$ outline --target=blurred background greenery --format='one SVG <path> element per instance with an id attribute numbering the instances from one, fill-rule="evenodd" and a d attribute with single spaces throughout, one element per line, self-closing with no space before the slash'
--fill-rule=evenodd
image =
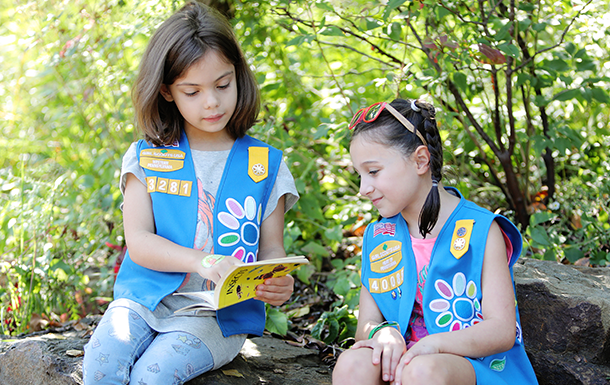
<path id="1" fill-rule="evenodd" d="M 356 110 L 378 101 L 390 101 L 396 97 L 425 99 L 435 105 L 445 149 L 445 184 L 458 187 L 466 197 L 513 220 L 523 231 L 526 257 L 603 267 L 610 264 L 608 149 L 610 142 L 609 78 L 610 6 L 606 0 L 561 0 L 472 2 L 424 0 L 358 1 L 354 0 L 268 1 L 217 0 L 209 2 L 229 16 L 260 84 L 263 103 L 260 121 L 250 133 L 283 150 L 302 199 L 286 216 L 285 245 L 288 254 L 306 254 L 314 263 L 298 273 L 299 281 L 315 290 L 321 284 L 333 291 L 334 300 L 312 328 L 312 335 L 331 343 L 352 335 L 358 299 L 360 246 L 363 227 L 378 216 L 372 205 L 358 196 L 358 180 L 349 163 L 347 123 Z M 32 331 L 32 319 L 43 320 L 47 326 L 103 312 L 111 296 L 116 261 L 124 245 L 118 181 L 122 155 L 131 142 L 141 138 L 134 126 L 130 92 L 141 56 L 152 31 L 183 2 L 176 0 L 76 0 L 0 1 L 0 334 L 15 334 Z M 294 304 L 269 309 L 269 330 L 285 334 L 293 318 L 308 313 Z"/>

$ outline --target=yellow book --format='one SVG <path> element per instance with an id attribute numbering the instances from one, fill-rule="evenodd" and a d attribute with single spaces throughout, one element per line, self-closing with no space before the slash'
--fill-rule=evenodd
<path id="1" fill-rule="evenodd" d="M 199 310 L 217 310 L 256 297 L 256 287 L 267 279 L 286 275 L 301 266 L 310 262 L 303 256 L 293 256 L 247 263 L 242 263 L 234 265 L 229 269 L 216 285 L 214 291 L 206 291 L 174 293 L 174 295 L 183 295 L 196 297 L 206 301 L 199 303 L 190 305 L 175 311 L 180 312 Z"/>

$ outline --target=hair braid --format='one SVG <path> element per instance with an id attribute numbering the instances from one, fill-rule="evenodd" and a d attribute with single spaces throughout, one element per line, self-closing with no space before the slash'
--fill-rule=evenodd
<path id="1" fill-rule="evenodd" d="M 430 154 L 430 167 L 432 180 L 433 184 L 420 213 L 420 224 L 419 226 L 420 232 L 424 238 L 434 227 L 438 219 L 440 208 L 440 194 L 438 188 L 438 184 L 442 178 L 443 153 L 441 140 L 436 123 L 435 116 L 435 110 L 433 106 L 428 104 L 420 105 L 423 103 L 417 103 L 421 110 L 422 117 L 424 118 L 422 126 L 428 145 L 427 147 Z"/>

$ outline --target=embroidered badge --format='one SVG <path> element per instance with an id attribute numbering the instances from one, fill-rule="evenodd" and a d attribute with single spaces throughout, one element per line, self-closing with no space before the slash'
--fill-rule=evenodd
<path id="1" fill-rule="evenodd" d="M 140 161 L 139 163 L 142 168 L 160 172 L 169 172 L 182 169 L 184 164 L 185 155 L 184 151 L 162 148 L 163 149 L 155 148 L 145 149 L 140 151 Z"/>
<path id="2" fill-rule="evenodd" d="M 260 227 L 262 215 L 262 206 L 256 203 L 256 200 L 251 196 L 247 196 L 243 204 L 232 198 L 228 198 L 224 203 L 226 210 L 222 209 L 218 214 L 218 219 L 220 223 L 226 227 L 228 231 L 221 233 L 218 237 L 219 244 L 224 247 L 230 247 L 236 245 L 240 242 L 248 246 L 253 246 L 258 243 L 260 235 Z M 246 253 L 245 248 L 240 246 L 235 249 L 231 255 L 246 263 L 255 262 L 256 256 L 253 252 Z M 219 233 L 223 230 L 219 228 Z"/>
<path id="3" fill-rule="evenodd" d="M 403 282 L 404 278 L 404 267 L 396 272 L 381 278 L 377 279 L 369 278 L 369 289 L 370 293 L 385 293 L 391 291 L 398 288 Z"/>
<path id="4" fill-rule="evenodd" d="M 451 284 L 441 279 L 436 280 L 434 284 L 437 293 L 441 298 L 432 300 L 429 304 L 429 309 L 434 312 L 439 314 L 435 320 L 436 325 L 441 328 L 449 327 L 449 331 L 460 330 L 475 325 L 483 320 L 483 316 L 481 310 L 481 305 L 477 297 L 477 285 L 472 281 L 466 281 L 466 277 L 462 272 L 458 272 L 454 276 Z"/>
<path id="5" fill-rule="evenodd" d="M 154 192 L 165 193 L 173 195 L 178 195 L 187 197 L 191 195 L 192 185 L 191 181 L 169 179 L 165 178 L 159 178 L 155 176 L 146 178 L 147 186 L 147 192 L 150 193 Z"/>
<path id="6" fill-rule="evenodd" d="M 455 229 L 453 235 L 451 243 L 451 247 L 450 251 L 456 259 L 459 259 L 468 251 L 470 238 L 471 237 L 474 220 L 458 220 L 455 225 Z"/>
<path id="7" fill-rule="evenodd" d="M 401 251 L 402 245 L 401 241 L 386 241 L 377 246 L 369 255 L 371 263 L 372 262 L 388 257 L 390 255 Z"/>
<path id="8" fill-rule="evenodd" d="M 266 147 L 249 147 L 248 150 L 249 154 L 248 173 L 252 180 L 257 183 L 263 180 L 267 177 L 268 173 L 268 157 L 269 149 Z"/>
<path id="9" fill-rule="evenodd" d="M 376 223 L 374 224 L 373 235 L 374 237 L 381 234 L 386 235 L 395 236 L 396 223 Z"/>
<path id="10" fill-rule="evenodd" d="M 398 266 L 402 259 L 402 254 L 400 249 L 387 257 L 378 261 L 371 263 L 371 271 L 378 273 L 386 273 L 391 271 Z"/>
<path id="11" fill-rule="evenodd" d="M 493 359 L 490 363 L 490 369 L 497 372 L 500 372 L 504 370 L 506 365 L 506 357 L 504 357 L 500 359 Z"/>

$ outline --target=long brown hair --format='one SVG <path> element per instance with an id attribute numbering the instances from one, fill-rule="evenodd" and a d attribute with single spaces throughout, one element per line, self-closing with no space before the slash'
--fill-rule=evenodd
<path id="1" fill-rule="evenodd" d="M 167 145 L 179 140 L 183 122 L 183 118 L 174 102 L 167 102 L 160 94 L 161 85 L 171 85 L 210 50 L 214 50 L 235 67 L 238 94 L 236 108 L 226 127 L 228 132 L 234 139 L 244 136 L 246 132 L 255 122 L 258 116 L 260 105 L 260 97 L 256 80 L 245 59 L 230 24 L 225 17 L 215 10 L 196 1 L 191 1 L 161 24 L 152 37 L 142 57 L 138 75 L 132 93 L 138 127 L 144 134 L 147 141 L 157 145 Z"/>

